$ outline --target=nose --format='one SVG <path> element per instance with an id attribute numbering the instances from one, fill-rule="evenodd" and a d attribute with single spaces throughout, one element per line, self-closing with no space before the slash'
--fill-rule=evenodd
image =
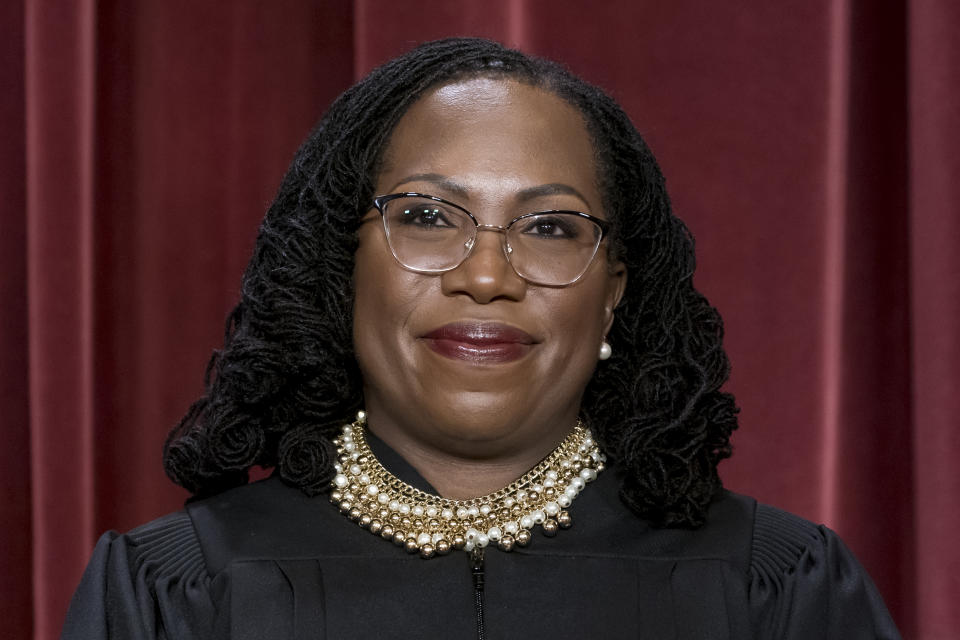
<path id="1" fill-rule="evenodd" d="M 479 228 L 471 253 L 458 267 L 442 274 L 441 279 L 442 290 L 447 295 L 468 295 L 479 304 L 487 304 L 499 299 L 518 301 L 523 299 L 527 285 L 526 281 L 518 275 L 508 261 L 505 254 L 505 235 L 496 229 Z"/>

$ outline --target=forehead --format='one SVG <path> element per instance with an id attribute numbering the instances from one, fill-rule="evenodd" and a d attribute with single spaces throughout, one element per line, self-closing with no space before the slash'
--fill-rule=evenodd
<path id="1" fill-rule="evenodd" d="M 594 161 L 594 149 L 583 118 L 573 106 L 553 93 L 515 80 L 479 77 L 444 85 L 429 91 L 409 109 L 397 124 L 385 152 L 377 187 L 379 193 L 396 190 L 407 176 L 422 174 L 443 175 L 466 187 L 470 198 L 508 197 L 510 192 L 545 184 L 568 184 L 584 195 L 596 213 L 600 205 Z"/>

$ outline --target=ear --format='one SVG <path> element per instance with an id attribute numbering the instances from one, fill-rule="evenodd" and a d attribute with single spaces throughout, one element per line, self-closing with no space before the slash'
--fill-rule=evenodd
<path id="1" fill-rule="evenodd" d="M 619 304 L 625 292 L 627 281 L 627 270 L 625 265 L 621 260 L 608 265 L 608 275 L 604 303 L 604 326 L 603 335 L 606 336 L 609 332 L 614 319 L 614 310 Z"/>

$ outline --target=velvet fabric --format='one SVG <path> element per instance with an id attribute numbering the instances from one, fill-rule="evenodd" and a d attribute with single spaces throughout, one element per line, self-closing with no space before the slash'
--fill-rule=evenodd
<path id="1" fill-rule="evenodd" d="M 233 305 L 258 224 L 295 149 L 332 98 L 373 66 L 425 39 L 454 35 L 483 35 L 562 62 L 621 101 L 661 161 L 677 212 L 698 238 L 697 284 L 724 316 L 733 374 L 728 386 L 743 408 L 734 457 L 720 467 L 727 486 L 836 529 L 870 572 L 905 637 L 944 638 L 960 635 L 960 551 L 954 541 L 960 526 L 960 428 L 960 215 L 958 140 L 960 136 L 960 5 L 950 0 L 788 0 L 739 3 L 509 0 L 448 2 L 361 0 L 200 3 L 183 0 L 25 0 L 0 5 L 0 142 L 0 420 L 4 443 L 0 450 L 0 616 L 10 637 L 56 638 L 70 597 L 99 535 L 107 529 L 125 530 L 177 508 L 187 496 L 165 479 L 158 458 L 164 435 L 200 391 L 205 360 L 221 340 L 224 313 Z"/>

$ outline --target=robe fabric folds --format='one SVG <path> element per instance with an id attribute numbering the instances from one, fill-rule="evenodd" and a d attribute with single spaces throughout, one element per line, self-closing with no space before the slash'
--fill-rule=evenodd
<path id="1" fill-rule="evenodd" d="M 63 639 L 123 638 L 130 640 L 176 639 L 477 638 L 475 590 L 467 553 L 459 551 L 425 560 L 363 529 L 340 513 L 326 496 L 308 497 L 275 477 L 186 504 L 186 508 L 122 535 L 110 531 L 101 538 L 69 609 Z M 624 638 L 891 639 L 900 637 L 871 579 L 833 531 L 727 491 L 711 507 L 707 524 L 698 530 L 654 529 L 618 501 L 619 473 L 611 467 L 585 488 L 570 508 L 574 526 L 548 539 L 536 529 L 530 546 L 507 553 L 488 547 L 484 557 L 484 637 L 491 639 Z M 373 437 L 370 446 L 388 469 L 417 488 L 431 489 L 409 464 Z"/>

